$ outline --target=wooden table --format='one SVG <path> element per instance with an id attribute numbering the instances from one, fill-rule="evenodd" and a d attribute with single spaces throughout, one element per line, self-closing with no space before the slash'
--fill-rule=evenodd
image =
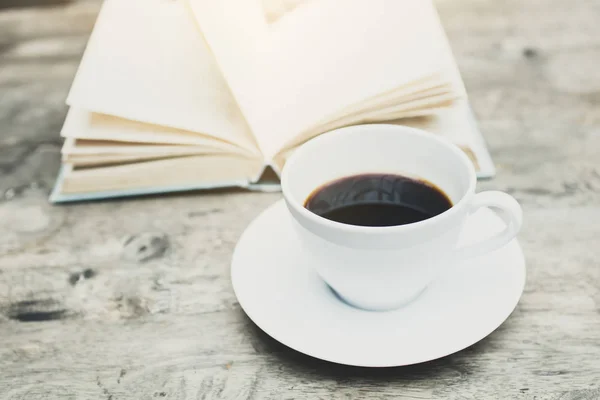
<path id="1" fill-rule="evenodd" d="M 100 5 L 94 0 L 44 7 L 0 10 L 0 398 L 5 399 L 374 399 L 600 399 L 600 390 L 600 74 L 600 2 L 596 0 L 438 0 L 438 6 L 469 91 L 471 100 L 498 168 L 498 177 L 479 186 L 509 191 L 523 203 L 526 223 L 520 238 L 528 263 L 528 283 L 518 308 L 500 328 L 483 341 L 455 355 L 417 366 L 379 370 L 343 367 L 322 362 L 287 349 L 257 329 L 242 312 L 230 287 L 229 262 L 233 247 L 247 223 L 281 195 L 237 193 L 193 194 L 57 206 L 46 201 L 59 166 L 59 130 L 66 112 L 64 101 Z"/>

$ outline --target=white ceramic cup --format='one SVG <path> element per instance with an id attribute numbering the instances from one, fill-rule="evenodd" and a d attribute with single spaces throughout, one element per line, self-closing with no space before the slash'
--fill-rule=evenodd
<path id="1" fill-rule="evenodd" d="M 414 299 L 435 279 L 462 259 L 482 255 L 504 246 L 516 236 L 522 224 L 522 209 L 513 196 L 497 191 L 487 191 L 476 194 L 476 174 L 473 164 L 463 151 L 453 144 L 435 135 L 417 129 L 394 125 L 370 124 L 342 128 L 323 134 L 299 147 L 287 161 L 282 174 L 282 189 L 287 207 L 293 218 L 299 243 L 312 258 L 312 265 L 323 280 L 349 304 L 365 310 L 390 310 L 400 307 Z M 425 179 L 444 191 L 454 204 L 450 209 L 434 217 L 411 224 L 383 227 L 370 227 L 350 225 L 329 220 L 315 214 L 304 207 L 304 203 L 314 190 L 327 183 L 339 178 L 365 173 L 390 173 Z M 481 207 L 491 207 L 505 221 L 506 227 L 502 232 L 468 247 L 458 248 L 459 235 L 469 215 Z"/>

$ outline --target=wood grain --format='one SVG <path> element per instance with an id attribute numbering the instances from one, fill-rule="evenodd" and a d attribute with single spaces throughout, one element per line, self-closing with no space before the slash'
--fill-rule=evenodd
<path id="1" fill-rule="evenodd" d="M 0 397 L 4 399 L 404 399 L 600 399 L 600 263 L 597 252 L 600 224 L 600 49 L 600 1 L 518 0 L 437 0 L 437 4 L 498 171 L 497 178 L 480 183 L 480 189 L 506 190 L 518 198 L 525 208 L 525 226 L 520 238 L 528 263 L 527 287 L 517 310 L 495 333 L 467 350 L 442 359 L 411 367 L 374 370 L 331 365 L 286 349 L 256 328 L 242 312 L 231 289 L 228 268 L 232 249 L 246 225 L 280 195 L 237 192 L 219 192 L 52 206 L 46 201 L 59 165 L 59 131 L 66 112 L 64 101 L 99 8 L 99 1 L 79 1 L 48 7 L 9 8 L 0 12 L 0 344 Z"/>

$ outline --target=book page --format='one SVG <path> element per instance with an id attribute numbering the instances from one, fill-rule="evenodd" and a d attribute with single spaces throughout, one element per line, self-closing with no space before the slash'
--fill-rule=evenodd
<path id="1" fill-rule="evenodd" d="M 189 0 L 198 24 L 247 120 L 267 156 L 273 155 L 295 136 L 342 110 L 448 68 L 448 60 L 441 56 L 445 53 L 442 30 L 433 5 L 427 0 L 318 0 L 299 5 L 272 24 L 266 21 L 259 2 L 247 0 Z M 252 37 L 260 42 L 251 42 Z"/>
<path id="2" fill-rule="evenodd" d="M 206 135 L 159 125 L 143 123 L 103 114 L 91 113 L 81 109 L 70 107 L 61 131 L 61 136 L 71 139 L 110 141 L 116 146 L 120 144 L 124 149 L 126 144 L 135 144 L 149 148 L 158 144 L 203 147 L 209 149 L 219 149 L 225 152 L 244 154 L 260 157 L 257 149 L 247 149 L 238 144 L 232 143 Z"/>
<path id="3" fill-rule="evenodd" d="M 95 168 L 68 168 L 63 177 L 60 187 L 60 194 L 76 194 L 102 192 L 148 190 L 160 188 L 162 192 L 167 192 L 179 187 L 193 186 L 216 187 L 222 187 L 226 181 L 228 185 L 247 186 L 251 180 L 257 179 L 263 168 L 263 163 L 257 160 L 227 155 L 203 155 L 177 158 Z"/>
<path id="4" fill-rule="evenodd" d="M 308 1 L 315 1 L 313 0 L 263 0 L 261 1 L 266 18 L 269 23 L 274 22 L 286 14 L 292 11 L 299 5 Z"/>
<path id="5" fill-rule="evenodd" d="M 435 95 L 419 100 L 415 100 L 407 105 L 401 105 L 384 108 L 371 113 L 358 113 L 349 115 L 344 118 L 332 121 L 320 126 L 316 129 L 311 131 L 310 130 L 300 135 L 296 136 L 295 141 L 290 142 L 285 145 L 280 152 L 284 152 L 291 148 L 297 146 L 314 137 L 325 132 L 351 125 L 374 123 L 378 123 L 412 117 L 421 116 L 433 115 L 441 109 L 451 107 L 455 101 L 455 97 L 446 95 Z"/>
<path id="6" fill-rule="evenodd" d="M 154 154 L 179 155 L 222 153 L 227 154 L 231 152 L 217 148 L 212 148 L 205 146 L 193 146 L 150 144 L 143 144 L 94 140 L 84 140 L 67 138 L 61 150 L 61 154 L 88 156 L 99 156 L 107 154 L 121 154 L 125 155 L 142 154 Z"/>
<path id="7" fill-rule="evenodd" d="M 235 143 L 248 149 L 257 149 L 256 143 L 210 52 L 198 31 L 187 6 L 182 0 L 106 0 L 101 10 L 67 99 L 67 103 L 80 109 L 124 118 L 129 120 L 181 129 L 212 136 L 231 143 Z"/>
<path id="8" fill-rule="evenodd" d="M 220 148 L 213 148 L 206 146 L 147 144 L 93 140 L 86 140 L 67 138 L 61 150 L 62 162 L 68 164 L 75 166 L 95 166 L 115 164 L 121 164 L 158 159 L 164 159 L 196 155 L 234 154 Z"/>

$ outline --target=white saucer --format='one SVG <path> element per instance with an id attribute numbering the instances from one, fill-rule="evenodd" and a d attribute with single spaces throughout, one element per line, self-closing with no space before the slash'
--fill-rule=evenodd
<path id="1" fill-rule="evenodd" d="M 435 281 L 414 301 L 401 309 L 387 312 L 372 312 L 360 310 L 343 303 L 315 273 L 295 241 L 291 218 L 282 200 L 265 211 L 251 223 L 239 240 L 233 256 L 231 272 L 234 291 L 242 308 L 254 323 L 277 341 L 304 354 L 327 361 L 354 366 L 377 367 L 401 366 L 433 360 L 461 350 L 483 339 L 503 323 L 517 305 L 525 284 L 525 260 L 516 239 L 503 248 L 484 257 L 473 259 L 461 266 L 466 272 L 450 274 Z M 471 218 L 466 228 L 463 243 L 478 241 L 503 227 L 501 220 L 490 210 L 482 209 Z"/>

